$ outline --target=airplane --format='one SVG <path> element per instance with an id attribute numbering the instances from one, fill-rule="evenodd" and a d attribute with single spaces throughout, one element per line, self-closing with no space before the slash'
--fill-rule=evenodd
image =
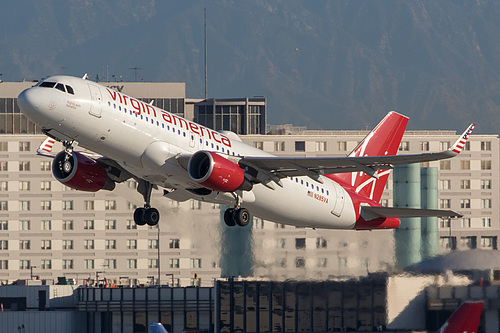
<path id="1" fill-rule="evenodd" d="M 150 332 L 153 333 L 168 333 L 168 332 L 165 328 L 161 323 L 152 323 L 154 322 L 150 323 Z"/>
<path id="2" fill-rule="evenodd" d="M 477 302 L 465 302 L 458 308 L 452 314 L 438 331 L 438 333 L 476 333 L 480 322 L 480 319 L 484 303 L 482 300 Z"/>
<path id="3" fill-rule="evenodd" d="M 144 206 L 134 210 L 134 221 L 139 225 L 156 225 L 160 218 L 158 210 L 150 205 L 152 189 L 163 188 L 164 197 L 179 201 L 193 199 L 230 206 L 224 213 L 224 222 L 229 226 L 245 226 L 250 222 L 251 214 L 266 220 L 302 227 L 364 230 L 398 228 L 401 217 L 435 216 L 444 217 L 461 217 L 459 213 L 449 210 L 436 210 L 384 207 L 379 203 L 391 170 L 396 165 L 425 162 L 451 158 L 461 153 L 474 127 L 472 123 L 449 149 L 441 152 L 407 155 L 396 155 L 409 118 L 391 110 L 347 157 L 310 158 L 278 157 L 246 144 L 234 132 L 216 131 L 89 80 L 85 77 L 55 76 L 46 79 L 20 93 L 17 100 L 20 110 L 48 136 L 38 150 L 39 154 L 53 158 L 52 173 L 57 180 L 69 187 L 83 191 L 113 190 L 116 184 L 133 178 L 138 182 L 137 191 L 144 197 Z M 65 149 L 55 155 L 51 153 L 55 140 L 61 142 Z M 74 150 L 78 146 L 95 152 L 98 156 Z"/>

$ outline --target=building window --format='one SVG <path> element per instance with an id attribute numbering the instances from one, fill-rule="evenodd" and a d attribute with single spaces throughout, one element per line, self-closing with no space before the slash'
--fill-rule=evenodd
<path id="1" fill-rule="evenodd" d="M 30 260 L 20 260 L 19 263 L 19 269 L 21 270 L 25 270 L 30 269 L 31 265 L 30 264 Z"/>
<path id="2" fill-rule="evenodd" d="M 471 228 L 471 219 L 469 218 L 462 218 L 461 221 L 461 227 L 464 228 Z"/>
<path id="3" fill-rule="evenodd" d="M 51 171 L 51 162 L 49 161 L 41 161 L 40 166 L 40 170 L 43 171 Z"/>
<path id="4" fill-rule="evenodd" d="M 94 210 L 94 201 L 92 200 L 85 200 L 84 203 L 84 209 L 87 210 Z"/>
<path id="5" fill-rule="evenodd" d="M 128 239 L 127 242 L 127 248 L 130 249 L 137 249 L 137 240 L 135 239 Z"/>
<path id="6" fill-rule="evenodd" d="M 84 240 L 84 249 L 94 249 L 94 240 Z"/>
<path id="7" fill-rule="evenodd" d="M 170 239 L 169 242 L 169 248 L 172 249 L 179 249 L 179 244 L 180 240 L 178 239 Z"/>
<path id="8" fill-rule="evenodd" d="M 295 267 L 298 268 L 305 268 L 306 262 L 306 261 L 304 257 L 299 257 L 295 258 Z"/>
<path id="9" fill-rule="evenodd" d="M 158 249 L 158 240 L 156 239 L 149 239 L 148 242 L 148 248 L 151 249 Z"/>
<path id="10" fill-rule="evenodd" d="M 203 267 L 201 265 L 201 259 L 199 258 L 191 258 L 191 268 L 199 268 Z"/>
<path id="11" fill-rule="evenodd" d="M 491 142 L 489 141 L 481 141 L 481 151 L 491 151 Z"/>
<path id="12" fill-rule="evenodd" d="M 94 220 L 85 220 L 84 223 L 84 230 L 94 230 Z"/>
<path id="13" fill-rule="evenodd" d="M 461 237 L 460 242 L 461 240 L 461 247 L 464 248 L 471 249 L 475 249 L 477 245 L 476 244 L 476 237 L 474 236 L 463 236 L 465 237 Z"/>
<path id="14" fill-rule="evenodd" d="M 327 142 L 325 141 L 316 141 L 316 151 L 323 152 L 327 151 Z"/>
<path id="15" fill-rule="evenodd" d="M 481 163 L 481 170 L 491 170 L 491 161 L 487 160 L 482 160 Z"/>
<path id="16" fill-rule="evenodd" d="M 8 211 L 8 201 L 0 201 L 0 211 Z"/>
<path id="17" fill-rule="evenodd" d="M 399 148 L 399 151 L 409 151 L 410 149 L 410 145 L 408 141 L 401 141 Z"/>
<path id="18" fill-rule="evenodd" d="M 73 220 L 63 220 L 62 226 L 63 230 L 73 230 Z"/>
<path id="19" fill-rule="evenodd" d="M 491 218 L 483 218 L 481 219 L 482 223 L 482 227 L 485 228 L 491 228 Z"/>
<path id="20" fill-rule="evenodd" d="M 127 220 L 127 222 L 126 226 L 128 230 L 135 229 L 137 229 L 137 227 L 136 223 L 132 220 Z"/>
<path id="21" fill-rule="evenodd" d="M 448 150 L 450 147 L 450 142 L 448 141 L 441 141 L 440 144 L 440 149 L 441 151 Z"/>
<path id="22" fill-rule="evenodd" d="M 295 151 L 300 152 L 305 152 L 305 141 L 295 141 Z"/>
<path id="23" fill-rule="evenodd" d="M 105 241 L 105 245 L 106 249 L 116 249 L 116 240 L 112 239 L 114 240 L 107 240 Z"/>
<path id="24" fill-rule="evenodd" d="M 305 249 L 306 247 L 306 239 L 304 238 L 296 238 L 295 241 L 295 245 L 296 249 Z"/>
<path id="25" fill-rule="evenodd" d="M 115 269 L 117 268 L 116 259 L 105 259 L 104 264 L 104 268 L 107 269 Z"/>
<path id="26" fill-rule="evenodd" d="M 73 260 L 71 259 L 65 259 L 62 261 L 62 265 L 63 269 L 72 269 L 74 268 L 73 264 Z"/>
<path id="27" fill-rule="evenodd" d="M 327 240 L 322 237 L 320 237 L 316 239 L 316 248 L 319 249 L 323 249 L 327 248 Z"/>
<path id="28" fill-rule="evenodd" d="M 31 224 L 29 220 L 20 220 L 19 223 L 19 230 L 23 231 L 30 230 L 30 228 Z"/>
<path id="29" fill-rule="evenodd" d="M 46 259 L 42 259 L 41 262 L 41 266 L 40 268 L 44 270 L 48 270 L 52 268 L 51 262 L 50 258 L 49 260 Z"/>
<path id="30" fill-rule="evenodd" d="M 51 240 L 42 240 L 41 243 L 41 249 L 44 250 L 51 250 Z"/>
<path id="31" fill-rule="evenodd" d="M 451 180 L 447 179 L 442 179 L 444 180 L 439 180 L 439 189 L 443 190 L 447 190 L 451 189 Z"/>
<path id="32" fill-rule="evenodd" d="M 116 210 L 116 201 L 114 200 L 106 200 L 105 203 L 105 210 Z"/>
<path id="33" fill-rule="evenodd" d="M 30 182 L 28 181 L 20 181 L 19 184 L 19 191 L 30 191 Z"/>
<path id="34" fill-rule="evenodd" d="M 345 141 L 338 141 L 337 144 L 338 151 L 344 152 L 347 151 L 347 142 Z"/>
<path id="35" fill-rule="evenodd" d="M 256 141 L 258 142 L 253 142 L 254 147 L 255 147 L 262 150 L 263 148 L 263 142 L 261 141 Z"/>
<path id="36" fill-rule="evenodd" d="M 190 208 L 193 210 L 200 210 L 201 208 L 201 201 L 197 201 L 199 200 L 192 199 L 191 201 L 190 199 Z"/>
<path id="37" fill-rule="evenodd" d="M 420 142 L 420 150 L 423 151 L 429 151 L 429 142 L 427 141 L 422 141 L 424 142 Z"/>
<path id="38" fill-rule="evenodd" d="M 0 230 L 8 230 L 8 221 L 6 220 L 0 220 Z"/>
<path id="39" fill-rule="evenodd" d="M 447 218 L 441 218 L 440 223 L 440 227 L 443 228 L 449 228 L 451 225 L 451 219 Z"/>
<path id="40" fill-rule="evenodd" d="M 49 181 L 41 181 L 41 190 L 44 191 L 50 191 L 51 189 L 51 182 Z"/>
<path id="41" fill-rule="evenodd" d="M 322 268 L 327 267 L 327 258 L 318 258 L 317 261 L 317 267 Z"/>
<path id="42" fill-rule="evenodd" d="M 461 170 L 470 170 L 470 160 L 461 160 L 460 162 L 460 166 Z"/>
<path id="43" fill-rule="evenodd" d="M 460 181 L 461 187 L 461 189 L 470 189 L 470 180 L 468 179 L 464 179 L 466 180 L 462 180 Z"/>
<path id="44" fill-rule="evenodd" d="M 19 242 L 19 246 L 20 250 L 30 250 L 30 240 L 20 240 Z"/>
<path id="45" fill-rule="evenodd" d="M 29 152 L 30 150 L 30 142 L 19 142 L 19 151 L 22 152 Z"/>
<path id="46" fill-rule="evenodd" d="M 447 160 L 443 161 L 440 161 L 440 170 L 451 170 L 451 161 Z"/>
<path id="47" fill-rule="evenodd" d="M 0 151 L 6 151 L 4 152 L 8 151 L 8 142 L 0 142 Z"/>
<path id="48" fill-rule="evenodd" d="M 63 239 L 62 244 L 63 249 L 68 250 L 72 250 L 73 248 L 73 240 L 64 240 Z"/>
<path id="49" fill-rule="evenodd" d="M 461 199 L 460 204 L 460 208 L 470 208 L 470 199 Z"/>
<path id="50" fill-rule="evenodd" d="M 127 259 L 127 268 L 130 269 L 137 269 L 137 259 Z"/>
<path id="51" fill-rule="evenodd" d="M 116 220 L 105 220 L 105 229 L 108 230 L 116 230 Z"/>
<path id="52" fill-rule="evenodd" d="M 158 268 L 158 259 L 148 259 L 148 268 Z"/>
<path id="53" fill-rule="evenodd" d="M 451 199 L 440 199 L 440 208 L 444 209 L 448 209 L 451 208 Z"/>
<path id="54" fill-rule="evenodd" d="M 0 191 L 8 191 L 8 182 L 6 181 L 0 181 Z"/>
<path id="55" fill-rule="evenodd" d="M 8 268 L 8 260 L 0 260 L 0 270 L 8 270 L 9 266 Z"/>
<path id="56" fill-rule="evenodd" d="M 62 210 L 73 210 L 73 201 L 71 200 L 64 200 L 62 203 Z"/>
<path id="57" fill-rule="evenodd" d="M 180 264 L 180 262 L 178 258 L 173 258 L 169 259 L 169 267 L 172 268 L 179 268 Z"/>
<path id="58" fill-rule="evenodd" d="M 481 199 L 481 208 L 484 209 L 488 209 L 492 208 L 491 199 Z"/>
<path id="59" fill-rule="evenodd" d="M 46 231 L 52 230 L 51 229 L 51 220 L 42 220 L 41 223 L 41 230 Z"/>
<path id="60" fill-rule="evenodd" d="M 456 237 L 443 236 L 445 237 L 440 237 L 440 246 L 445 249 L 451 250 L 455 250 L 456 248 Z"/>
<path id="61" fill-rule="evenodd" d="M 491 180 L 487 179 L 489 180 L 481 180 L 481 189 L 491 189 Z"/>
<path id="62" fill-rule="evenodd" d="M 41 210 L 46 211 L 50 211 L 51 209 L 51 201 L 46 200 L 42 200 L 41 203 Z"/>
<path id="63" fill-rule="evenodd" d="M 493 249 L 497 249 L 497 237 L 489 236 L 481 236 L 481 246 L 482 248 Z"/>
<path id="64" fill-rule="evenodd" d="M 8 240 L 0 240 L 0 250 L 8 250 Z"/>
<path id="65" fill-rule="evenodd" d="M 23 161 L 19 162 L 19 171 L 30 171 L 30 162 L 28 161 Z"/>
<path id="66" fill-rule="evenodd" d="M 280 152 L 285 151 L 285 142 L 283 141 L 276 141 L 275 143 L 274 141 L 274 145 L 275 151 L 276 151 Z"/>
<path id="67" fill-rule="evenodd" d="M 87 269 L 94 269 L 94 260 L 92 259 L 85 259 L 84 262 L 84 268 Z"/>
<path id="68" fill-rule="evenodd" d="M 30 209 L 30 201 L 20 201 L 19 203 L 19 207 L 20 211 L 29 211 Z"/>

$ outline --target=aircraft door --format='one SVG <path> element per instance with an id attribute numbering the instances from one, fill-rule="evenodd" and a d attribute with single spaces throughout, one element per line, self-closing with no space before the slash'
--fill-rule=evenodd
<path id="1" fill-rule="evenodd" d="M 198 140 L 199 140 L 197 135 L 195 133 L 191 132 L 189 132 L 190 138 L 190 142 L 189 144 L 191 148 L 197 147 L 196 146 L 196 144 Z"/>
<path id="2" fill-rule="evenodd" d="M 94 116 L 99 118 L 101 117 L 102 107 L 102 95 L 99 87 L 92 84 L 88 84 L 89 89 L 90 91 L 91 99 L 91 103 L 89 113 Z"/>
<path id="3" fill-rule="evenodd" d="M 344 207 L 345 195 L 344 191 L 342 187 L 336 183 L 333 183 L 335 188 L 335 197 L 334 206 L 331 212 L 334 216 L 340 217 Z"/>

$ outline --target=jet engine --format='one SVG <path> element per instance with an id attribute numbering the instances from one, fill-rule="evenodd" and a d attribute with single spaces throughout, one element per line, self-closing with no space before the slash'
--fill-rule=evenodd
<path id="1" fill-rule="evenodd" d="M 248 191 L 252 189 L 252 185 L 244 176 L 244 172 L 239 165 L 213 152 L 203 151 L 198 151 L 190 157 L 188 164 L 188 172 L 190 176 L 194 181 L 207 188 L 215 191 L 226 192 L 233 192 L 237 190 L 246 190 Z"/>
<path id="2" fill-rule="evenodd" d="M 78 152 L 72 152 L 67 155 L 66 151 L 62 151 L 54 157 L 52 168 L 52 173 L 57 180 L 67 186 L 80 191 L 96 192 L 102 189 L 113 191 L 115 184 L 112 180 L 108 178 L 106 170 L 103 165 L 99 164 L 97 161 Z"/>

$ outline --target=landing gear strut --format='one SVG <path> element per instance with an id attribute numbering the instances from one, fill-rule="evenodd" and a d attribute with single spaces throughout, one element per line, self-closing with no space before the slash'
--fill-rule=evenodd
<path id="1" fill-rule="evenodd" d="M 153 185 L 146 181 L 140 179 L 137 191 L 143 195 L 145 203 L 144 207 L 137 208 L 134 212 L 134 220 L 137 225 L 141 226 L 145 225 L 154 226 L 158 224 L 160 216 L 157 209 L 150 206 L 150 202 Z"/>

